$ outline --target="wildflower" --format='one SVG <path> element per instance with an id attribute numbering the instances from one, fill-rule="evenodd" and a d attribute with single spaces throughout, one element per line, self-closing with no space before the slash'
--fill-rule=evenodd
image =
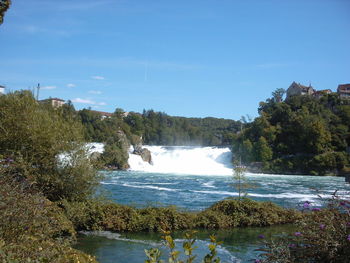
<path id="1" fill-rule="evenodd" d="M 312 211 L 320 211 L 322 209 L 318 208 L 313 208 Z"/>
<path id="2" fill-rule="evenodd" d="M 296 246 L 296 244 L 292 244 L 294 243 L 290 244 L 287 246 L 290 248 L 295 248 Z"/>
<path id="3" fill-rule="evenodd" d="M 261 234 L 257 237 L 260 239 L 264 239 L 266 237 L 262 234 Z"/>
<path id="4" fill-rule="evenodd" d="M 305 209 L 309 209 L 310 207 L 310 203 L 311 202 L 308 201 L 304 202 L 303 207 Z"/>
<path id="5" fill-rule="evenodd" d="M 295 232 L 294 235 L 297 236 L 301 236 L 303 234 L 300 232 Z"/>
<path id="6" fill-rule="evenodd" d="M 348 235 L 347 240 L 350 241 L 350 235 Z"/>
<path id="7" fill-rule="evenodd" d="M 350 226 L 350 222 L 347 222 L 346 224 L 349 228 Z"/>
<path id="8" fill-rule="evenodd" d="M 341 206 L 345 206 L 346 204 L 346 202 L 342 201 L 340 203 Z"/>
<path id="9" fill-rule="evenodd" d="M 258 263 L 262 263 L 262 260 L 258 259 L 254 259 L 256 260 L 253 262 Z"/>
<path id="10" fill-rule="evenodd" d="M 321 224 L 319 225 L 320 229 L 323 229 L 321 230 L 325 229 L 325 224 Z"/>

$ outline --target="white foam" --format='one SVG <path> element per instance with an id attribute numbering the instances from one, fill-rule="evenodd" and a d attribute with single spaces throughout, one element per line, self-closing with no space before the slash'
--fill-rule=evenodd
<path id="1" fill-rule="evenodd" d="M 118 233 L 114 233 L 109 231 L 80 231 L 79 233 L 89 236 L 90 235 L 104 237 L 110 239 L 121 241 L 136 243 L 138 243 L 152 246 L 154 247 L 162 245 L 160 244 L 162 243 L 151 242 L 144 240 L 131 239 L 120 237 L 122 236 Z"/>
<path id="2" fill-rule="evenodd" d="M 179 174 L 196 175 L 219 175 L 223 176 L 232 175 L 232 163 L 231 165 L 232 154 L 229 148 L 207 147 L 174 147 L 152 146 L 143 146 L 151 151 L 153 165 L 143 161 L 139 155 L 129 154 L 129 160 L 130 170 L 155 173 Z"/>
<path id="3" fill-rule="evenodd" d="M 204 183 L 201 185 L 207 188 L 218 188 L 212 184 L 216 183 L 214 181 L 211 181 Z"/>
<path id="4" fill-rule="evenodd" d="M 309 194 L 291 193 L 271 194 L 266 194 L 248 193 L 248 198 L 249 196 L 253 197 L 268 198 L 289 199 L 298 199 L 302 201 L 312 200 L 319 199 L 319 196 L 315 194 Z M 238 192 L 220 191 L 199 190 L 193 190 L 191 191 L 196 193 L 211 194 L 220 195 L 231 196 L 238 196 Z M 322 196 L 322 198 L 328 198 L 332 196 L 330 196 Z"/>
<path id="5" fill-rule="evenodd" d="M 87 150 L 89 155 L 90 155 L 95 152 L 100 153 L 102 154 L 104 151 L 104 144 L 102 143 L 97 143 L 93 142 L 95 143 L 89 143 L 85 145 L 87 146 L 85 146 Z"/>
<path id="6" fill-rule="evenodd" d="M 162 187 L 155 186 L 149 185 L 133 185 L 125 183 L 123 184 L 122 185 L 122 186 L 135 188 L 146 189 L 152 189 L 162 191 L 177 191 L 180 189 L 174 189 Z"/>

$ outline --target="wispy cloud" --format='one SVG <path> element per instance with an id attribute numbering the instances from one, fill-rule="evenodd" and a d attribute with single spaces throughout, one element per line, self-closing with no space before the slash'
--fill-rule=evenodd
<path id="1" fill-rule="evenodd" d="M 103 106 L 107 104 L 104 102 L 96 102 L 90 99 L 89 99 L 76 98 L 72 100 L 72 102 L 77 103 L 87 104 L 92 105 L 96 105 Z"/>
<path id="2" fill-rule="evenodd" d="M 17 30 L 21 32 L 21 33 L 32 34 L 44 34 L 57 36 L 62 37 L 66 37 L 70 36 L 70 34 L 67 30 L 50 28 L 50 29 L 35 25 L 19 25 L 15 27 L 15 30 Z"/>
<path id="3" fill-rule="evenodd" d="M 58 87 L 54 86 L 43 86 L 39 89 L 46 90 L 50 90 L 55 89 Z"/>
<path id="4" fill-rule="evenodd" d="M 71 83 L 67 84 L 68 89 L 69 88 L 73 88 L 77 86 L 76 85 L 72 83 Z"/>
<path id="5" fill-rule="evenodd" d="M 103 93 L 102 92 L 97 90 L 91 90 L 87 93 L 94 94 L 98 95 Z"/>
<path id="6" fill-rule="evenodd" d="M 264 63 L 256 65 L 257 68 L 262 69 L 267 69 L 280 68 L 289 66 L 291 64 L 283 63 Z"/>
<path id="7" fill-rule="evenodd" d="M 43 29 L 39 27 L 32 25 L 26 25 L 22 27 L 22 30 L 27 33 L 33 34 L 34 33 L 43 32 Z"/>
<path id="8" fill-rule="evenodd" d="M 91 78 L 95 80 L 103 80 L 106 79 L 102 76 L 92 76 Z"/>

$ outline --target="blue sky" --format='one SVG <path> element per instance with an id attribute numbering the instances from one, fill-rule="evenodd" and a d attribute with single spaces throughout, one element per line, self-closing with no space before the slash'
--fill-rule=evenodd
<path id="1" fill-rule="evenodd" d="M 13 0 L 13 4 L 6 14 L 4 24 L 0 26 L 0 85 L 5 85 L 9 90 L 26 89 L 41 84 L 40 98 L 55 97 L 73 101 L 76 108 L 90 107 L 97 110 L 113 112 L 115 108 L 140 112 L 144 109 L 163 111 L 171 115 L 192 117 L 204 117 L 208 116 L 237 119 L 244 115 L 257 116 L 258 103 L 270 97 L 272 91 L 278 88 L 287 88 L 294 80 L 306 85 L 310 83 L 317 89 L 335 89 L 339 83 L 350 83 L 350 1 L 346 0 L 180 0 L 173 1 L 154 0 Z"/>

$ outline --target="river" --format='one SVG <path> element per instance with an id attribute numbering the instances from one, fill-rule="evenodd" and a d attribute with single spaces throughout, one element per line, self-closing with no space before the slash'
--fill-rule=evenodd
<path id="1" fill-rule="evenodd" d="M 237 192 L 232 185 L 232 177 L 231 154 L 228 148 L 202 147 L 172 147 L 148 146 L 152 154 L 153 165 L 143 162 L 140 156 L 130 154 L 129 163 L 131 167 L 129 171 L 105 172 L 105 180 L 101 183 L 111 199 L 118 203 L 130 205 L 137 207 L 175 205 L 181 209 L 196 211 L 206 208 L 218 201 L 228 197 L 237 196 Z M 344 183 L 344 178 L 336 177 L 254 174 L 246 173 L 246 179 L 256 187 L 248 190 L 248 196 L 253 199 L 261 201 L 271 201 L 284 207 L 297 208 L 307 200 L 315 207 L 322 206 L 335 190 L 338 190 L 338 194 L 344 194 L 350 191 L 350 185 Z M 144 262 L 144 248 L 161 247 L 159 233 L 147 233 L 127 234 L 104 232 L 94 233 L 84 233 L 80 239 L 77 247 L 97 257 L 101 263 L 118 262 Z M 219 254 L 224 262 L 249 262 L 259 253 L 254 250 L 260 246 L 258 236 L 260 234 L 271 236 L 284 231 L 290 231 L 291 226 L 276 226 L 267 228 L 245 228 L 228 231 L 219 231 L 215 233 L 224 243 L 219 250 Z M 208 237 L 211 232 L 201 231 L 199 235 L 197 254 L 202 255 L 207 252 Z M 181 243 L 181 233 L 175 233 L 178 243 Z"/>

